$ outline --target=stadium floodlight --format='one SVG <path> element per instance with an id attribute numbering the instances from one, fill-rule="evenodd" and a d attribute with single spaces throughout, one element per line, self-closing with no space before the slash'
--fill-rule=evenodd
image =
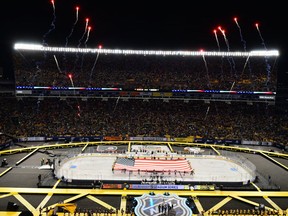
<path id="1" fill-rule="evenodd" d="M 43 46 L 38 44 L 26 44 L 22 43 L 18 44 L 17 43 L 14 45 L 14 49 L 29 50 L 41 50 Z"/>
<path id="2" fill-rule="evenodd" d="M 84 48 L 62 47 L 54 47 L 44 46 L 37 44 L 33 44 L 17 43 L 13 45 L 15 50 L 31 50 L 35 51 L 54 52 L 82 53 L 109 54 L 132 55 L 150 55 L 173 56 L 222 56 L 241 57 L 241 56 L 245 57 L 249 56 L 249 57 L 253 56 L 257 57 L 258 56 L 279 56 L 279 50 L 256 50 L 248 52 L 238 52 L 240 51 L 235 52 L 205 51 L 202 50 L 198 51 L 173 51 L 151 50 L 133 50 L 113 49 L 93 48 L 95 49 L 89 48 Z"/>

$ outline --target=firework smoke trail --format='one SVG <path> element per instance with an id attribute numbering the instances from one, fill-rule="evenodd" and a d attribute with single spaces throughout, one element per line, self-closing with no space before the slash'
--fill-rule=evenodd
<path id="1" fill-rule="evenodd" d="M 66 40 L 65 47 L 69 46 L 68 45 L 69 38 L 71 37 L 74 31 L 74 29 L 78 21 L 79 8 L 77 5 L 76 10 L 76 18 L 72 26 L 72 28 L 69 34 L 66 38 Z"/>
<path id="2" fill-rule="evenodd" d="M 234 70 L 234 77 L 233 75 L 232 73 L 232 77 L 234 80 L 236 79 L 237 81 L 237 76 L 236 72 L 235 63 L 233 57 L 229 56 L 228 57 L 227 59 L 230 65 L 231 69 L 231 74 Z M 218 28 L 221 32 L 224 38 L 227 48 L 228 52 L 230 51 L 229 43 L 225 33 L 225 29 L 224 31 L 220 26 Z M 231 91 L 235 83 L 235 81 L 232 83 L 232 87 L 230 88 L 230 92 Z"/>
<path id="3" fill-rule="evenodd" d="M 74 84 L 73 80 L 72 76 L 73 78 L 72 74 L 68 74 L 68 76 L 70 80 L 72 86 L 74 89 Z"/>
<path id="4" fill-rule="evenodd" d="M 52 21 L 50 25 L 51 26 L 49 30 L 43 35 L 42 44 L 44 46 L 48 46 L 47 42 L 46 41 L 47 36 L 54 30 L 55 30 L 56 26 L 55 27 L 56 17 L 56 12 L 55 7 L 54 0 L 49 1 L 51 2 L 53 9 L 53 17 Z M 44 60 L 48 59 L 47 58 L 47 52 L 45 51 L 43 52 Z"/>
<path id="5" fill-rule="evenodd" d="M 117 98 L 115 106 L 113 112 L 114 113 L 118 104 L 120 97 L 119 95 L 118 98 Z"/>
<path id="6" fill-rule="evenodd" d="M 225 32 L 221 27 L 220 25 L 218 28 L 222 34 L 227 47 L 228 52 L 230 50 L 228 41 L 226 37 Z M 230 65 L 232 71 L 232 65 L 230 61 L 230 60 L 229 56 L 227 59 Z"/>
<path id="7" fill-rule="evenodd" d="M 229 52 L 230 50 L 229 43 L 225 33 L 225 30 L 222 29 L 220 25 L 218 28 L 222 34 L 227 47 L 227 51 Z"/>
<path id="8" fill-rule="evenodd" d="M 248 65 L 250 74 L 249 75 L 249 79 L 252 80 L 252 71 L 250 65 L 250 60 L 249 62 L 250 56 L 251 55 L 248 55 L 244 65 L 243 68 L 242 72 L 241 73 L 241 78 L 242 78 L 245 71 L 247 65 Z M 251 82 L 251 84 L 253 87 L 254 89 L 255 84 L 252 84 L 255 82 Z"/>
<path id="9" fill-rule="evenodd" d="M 91 26 L 88 26 L 87 30 L 88 28 L 87 32 L 86 39 L 84 43 L 85 48 L 87 48 L 87 44 L 89 37 L 91 29 Z M 84 59 L 84 57 L 85 53 L 82 54 L 81 67 L 81 71 L 83 71 Z"/>
<path id="10" fill-rule="evenodd" d="M 99 49 L 103 49 L 102 48 L 101 44 L 98 49 L 98 51 L 94 62 L 93 66 L 90 71 L 89 84 L 91 84 L 92 76 L 93 73 L 95 69 L 96 65 L 98 61 L 99 55 L 100 54 Z"/>
<path id="11" fill-rule="evenodd" d="M 89 20 L 89 18 L 86 18 L 85 20 L 86 22 L 84 32 L 80 39 L 79 40 L 78 47 L 77 45 L 78 49 L 81 45 L 82 41 L 84 38 L 87 32 Z"/>
<path id="12" fill-rule="evenodd" d="M 91 29 L 91 26 L 88 26 L 88 29 L 85 42 L 84 43 L 85 47 L 87 48 L 87 42 L 88 42 Z"/>
<path id="13" fill-rule="evenodd" d="M 78 117 L 81 117 L 81 109 L 79 103 L 77 106 L 78 114 L 77 112 Z"/>
<path id="14" fill-rule="evenodd" d="M 78 112 L 77 113 L 78 117 L 81 117 L 81 111 L 78 99 L 76 96 L 75 88 L 73 80 L 73 75 L 70 73 L 69 72 L 68 76 L 70 80 L 71 84 L 73 88 L 74 96 L 76 97 L 77 103 L 77 110 Z"/>
<path id="15" fill-rule="evenodd" d="M 207 84 L 209 88 L 210 89 L 211 89 L 211 85 L 210 80 L 208 66 L 205 58 L 204 51 L 203 50 L 199 51 L 202 53 L 202 57 L 204 62 L 207 75 L 208 83 Z"/>
<path id="16" fill-rule="evenodd" d="M 266 55 L 265 57 L 266 69 L 267 73 L 266 86 L 267 86 L 270 81 L 271 75 L 271 67 L 269 63 L 268 64 L 268 59 Z M 265 44 L 264 40 L 261 33 L 259 29 L 259 25 L 257 22 L 255 25 L 258 32 L 261 40 L 262 42 L 262 44 L 265 50 L 267 50 L 267 48 Z"/>
<path id="17" fill-rule="evenodd" d="M 48 31 L 48 32 L 43 35 L 43 45 L 47 45 L 46 40 L 47 36 L 56 28 L 55 24 L 56 20 L 56 13 L 54 1 L 55 0 L 51 0 L 51 2 L 53 9 L 53 19 L 51 25 L 51 27 Z"/>
<path id="18" fill-rule="evenodd" d="M 30 84 L 30 85 L 34 85 L 37 80 L 38 80 L 41 73 L 42 72 L 40 64 L 41 66 L 41 63 L 39 62 L 35 62 L 35 69 L 36 69 L 31 78 L 31 79 L 28 80 Z"/>
<path id="19" fill-rule="evenodd" d="M 221 50 L 220 45 L 217 34 L 217 30 L 215 28 L 213 31 L 217 44 L 219 53 Z M 221 67 L 220 65 L 221 69 L 221 79 L 224 80 L 226 79 L 224 79 L 223 68 L 223 58 L 224 58 L 222 55 L 221 62 Z"/>
<path id="20" fill-rule="evenodd" d="M 66 38 L 65 48 L 66 47 L 68 46 L 69 39 L 72 35 L 74 31 L 74 29 L 77 23 L 78 23 L 79 11 L 80 8 L 77 6 L 76 7 L 76 17 L 71 29 L 71 30 L 69 34 Z M 65 68 L 66 68 L 67 64 L 66 53 L 67 52 L 63 52 L 63 60 Z M 64 69 L 66 70 L 68 69 Z"/>
<path id="21" fill-rule="evenodd" d="M 60 73 L 62 73 L 62 72 L 58 63 L 58 61 L 55 55 L 53 55 L 57 68 Z"/>
<path id="22" fill-rule="evenodd" d="M 75 88 L 73 80 L 73 76 L 70 72 L 68 75 L 68 76 L 70 80 L 71 84 L 73 88 L 74 96 L 76 96 Z"/>
<path id="23" fill-rule="evenodd" d="M 63 73 L 60 68 L 56 55 L 53 55 L 57 68 L 59 72 L 59 73 L 63 75 Z M 52 83 L 53 86 L 57 85 L 57 82 L 54 78 L 54 81 Z"/>
<path id="24" fill-rule="evenodd" d="M 217 44 L 218 49 L 219 53 L 221 49 L 220 50 L 220 46 L 217 34 L 217 30 L 213 30 L 213 34 L 214 33 Z"/>
<path id="25" fill-rule="evenodd" d="M 207 117 L 210 109 L 210 107 L 209 105 L 206 111 L 206 113 L 204 119 L 205 121 Z"/>
<path id="26" fill-rule="evenodd" d="M 267 49 L 267 48 L 265 44 L 264 40 L 261 33 L 259 29 L 259 25 L 257 22 L 255 25 L 261 40 L 263 46 L 266 51 Z"/>
<path id="27" fill-rule="evenodd" d="M 82 41 L 87 32 L 88 28 L 89 18 L 86 18 L 85 20 L 86 22 L 84 32 L 82 36 L 79 40 L 78 46 L 76 47 L 80 48 L 81 44 Z M 74 70 L 76 69 L 77 63 L 79 59 L 79 55 L 77 51 L 76 54 L 76 56 L 74 64 Z M 82 67 L 81 68 L 82 70 Z"/>
<path id="28" fill-rule="evenodd" d="M 234 20 L 238 28 L 240 36 L 241 42 L 243 43 L 243 47 L 245 52 L 247 51 L 246 44 L 246 42 L 243 37 L 241 28 L 238 22 L 237 16 L 236 18 L 235 16 Z M 248 64 L 249 74 L 250 72 L 249 77 L 250 79 L 252 75 L 252 70 L 250 65 L 250 61 L 249 60 L 250 56 L 248 56 L 243 68 L 241 75 L 241 79 L 243 75 L 246 67 Z"/>
<path id="29" fill-rule="evenodd" d="M 243 72 L 244 72 L 244 68 L 245 69 L 247 64 L 248 64 L 250 56 L 251 55 L 248 55 L 245 63 L 243 68 Z"/>
<path id="30" fill-rule="evenodd" d="M 243 44 L 244 50 L 246 53 L 246 42 L 243 37 L 241 28 L 238 22 L 238 20 L 235 16 L 234 20 L 238 28 L 240 36 L 241 41 Z"/>

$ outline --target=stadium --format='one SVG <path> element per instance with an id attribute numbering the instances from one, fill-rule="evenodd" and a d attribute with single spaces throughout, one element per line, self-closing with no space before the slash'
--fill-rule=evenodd
<path id="1" fill-rule="evenodd" d="M 288 205 L 287 116 L 277 103 L 278 50 L 262 50 L 245 52 L 169 51 L 74 48 L 70 47 L 52 47 L 35 44 L 16 43 L 13 52 L 15 86 L 1 89 L 1 120 L 0 215 L 135 215 L 139 216 L 158 215 L 288 215 Z"/>

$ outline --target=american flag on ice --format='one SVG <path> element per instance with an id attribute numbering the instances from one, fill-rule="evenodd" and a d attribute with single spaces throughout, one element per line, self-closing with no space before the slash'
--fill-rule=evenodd
<path id="1" fill-rule="evenodd" d="M 150 158 L 146 159 L 140 158 L 142 159 L 134 158 L 117 158 L 115 163 L 114 166 L 114 170 L 138 171 L 144 171 L 153 172 L 153 171 L 160 172 L 175 172 L 173 171 L 182 172 L 191 172 L 192 168 L 189 161 L 183 158 L 171 159 L 154 159 Z"/>

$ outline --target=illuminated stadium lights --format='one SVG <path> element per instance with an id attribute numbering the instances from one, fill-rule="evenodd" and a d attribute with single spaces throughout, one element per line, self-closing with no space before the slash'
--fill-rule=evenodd
<path id="1" fill-rule="evenodd" d="M 146 55 L 179 56 L 233 56 L 237 57 L 244 56 L 279 56 L 278 50 L 259 50 L 247 52 L 224 52 L 206 51 L 200 50 L 202 51 L 165 51 L 157 50 L 159 51 L 151 50 L 130 50 L 112 49 L 94 48 L 96 49 L 86 48 L 52 47 L 48 47 L 40 45 L 34 44 L 29 44 L 17 43 L 13 46 L 15 50 L 31 50 L 35 51 L 56 52 L 68 52 L 72 53 L 76 52 L 81 53 L 96 53 L 111 54 L 134 55 Z"/>
<path id="2" fill-rule="evenodd" d="M 22 44 L 16 44 L 14 45 L 14 49 L 18 49 L 17 47 L 21 48 L 19 49 L 28 50 L 41 50 L 43 46 L 38 44 L 24 44 L 20 43 Z"/>

